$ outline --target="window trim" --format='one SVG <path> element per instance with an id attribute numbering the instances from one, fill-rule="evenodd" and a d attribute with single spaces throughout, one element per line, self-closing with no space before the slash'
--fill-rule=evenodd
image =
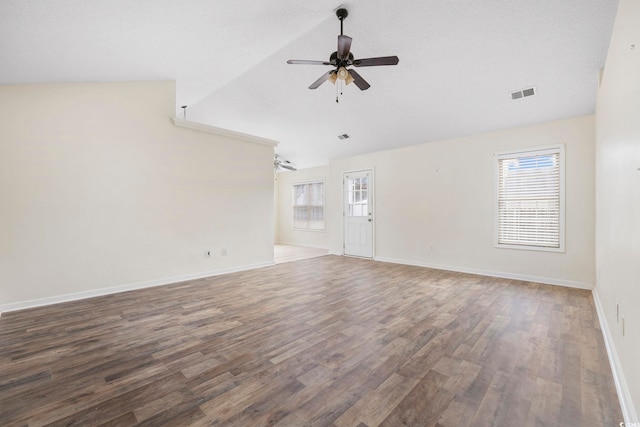
<path id="1" fill-rule="evenodd" d="M 291 226 L 294 231 L 314 232 L 318 232 L 322 233 L 326 232 L 327 225 L 326 222 L 326 183 L 324 178 L 320 179 L 311 179 L 300 181 L 292 182 L 291 185 L 291 209 L 292 221 Z M 313 184 L 316 183 L 322 183 L 323 189 L 323 229 L 300 228 L 295 226 L 296 221 L 295 220 L 293 212 L 293 208 L 295 208 L 295 185 L 302 185 Z"/>
<path id="2" fill-rule="evenodd" d="M 566 174 L 565 157 L 565 144 L 550 145 L 510 150 L 506 150 L 494 153 L 494 177 L 493 184 L 494 198 L 493 203 L 494 211 L 493 215 L 494 219 L 494 228 L 493 233 L 494 247 L 502 249 L 512 249 L 562 253 L 565 253 L 565 238 L 566 234 L 565 223 L 566 202 L 565 191 L 565 178 Z M 552 153 L 559 152 L 559 235 L 559 247 L 550 247 L 499 243 L 499 159 L 507 157 L 525 157 L 537 154 L 543 154 L 546 152 Z"/>

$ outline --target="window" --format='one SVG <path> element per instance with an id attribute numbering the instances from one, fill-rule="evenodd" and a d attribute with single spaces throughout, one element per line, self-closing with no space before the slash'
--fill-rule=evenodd
<path id="1" fill-rule="evenodd" d="M 313 182 L 297 184 L 293 184 L 293 229 L 318 230 L 325 230 L 324 211 L 324 182 L 320 181 L 318 182 Z"/>
<path id="2" fill-rule="evenodd" d="M 497 204 L 495 245 L 499 247 L 555 251 L 564 251 L 564 146 L 552 146 L 524 151 L 505 152 L 496 154 L 497 164 Z"/>

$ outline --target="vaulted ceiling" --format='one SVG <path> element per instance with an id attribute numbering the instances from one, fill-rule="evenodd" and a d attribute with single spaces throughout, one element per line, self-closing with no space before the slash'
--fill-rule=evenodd
<path id="1" fill-rule="evenodd" d="M 296 1 L 126 0 L 0 0 L 0 84 L 172 79 L 177 81 L 176 115 L 182 116 L 180 106 L 187 105 L 187 119 L 280 141 L 277 153 L 302 168 L 325 164 L 334 158 L 593 113 L 599 73 L 604 64 L 617 4 L 616 0 L 512 0 L 507 2 L 487 0 L 410 0 Z M 345 86 L 336 104 L 337 87 L 327 82 L 314 91 L 306 88 L 331 67 L 314 65 L 287 65 L 287 59 L 327 60 L 335 50 L 341 26 L 334 12 L 340 5 L 349 9 L 343 32 L 353 38 L 351 49 L 356 58 L 398 55 L 399 65 L 357 69 L 372 87 L 364 92 L 353 85 Z M 512 101 L 510 91 L 535 86 L 537 95 Z M 336 138 L 347 132 L 349 139 Z"/>

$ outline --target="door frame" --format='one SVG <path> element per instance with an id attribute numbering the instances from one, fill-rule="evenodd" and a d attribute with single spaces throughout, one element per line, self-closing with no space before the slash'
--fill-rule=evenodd
<path id="1" fill-rule="evenodd" d="M 346 241 L 345 236 L 346 214 L 346 202 L 345 204 L 346 196 L 345 190 L 346 180 L 346 175 L 354 173 L 370 173 L 370 184 L 369 194 L 371 194 L 373 203 L 369 203 L 369 209 L 371 213 L 372 221 L 372 234 L 371 236 L 372 252 L 371 258 L 365 257 L 363 258 L 375 260 L 376 252 L 376 219 L 375 204 L 376 200 L 375 187 L 376 189 L 375 180 L 375 171 L 373 166 L 369 167 L 347 170 L 342 171 L 342 194 L 341 207 L 342 211 L 341 220 L 341 229 L 342 245 L 341 252 L 342 256 L 354 256 L 352 255 L 345 255 L 345 249 Z"/>

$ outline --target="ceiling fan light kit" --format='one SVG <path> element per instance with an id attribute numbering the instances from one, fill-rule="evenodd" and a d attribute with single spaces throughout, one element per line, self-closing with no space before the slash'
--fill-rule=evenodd
<path id="1" fill-rule="evenodd" d="M 351 66 L 356 67 L 391 65 L 397 65 L 400 59 L 396 56 L 378 57 L 359 59 L 354 59 L 354 54 L 350 51 L 352 38 L 343 34 L 343 21 L 348 15 L 347 9 L 341 8 L 336 11 L 336 15 L 340 21 L 340 34 L 337 41 L 337 51 L 332 53 L 328 61 L 300 60 L 288 60 L 287 64 L 318 65 L 327 65 L 335 67 L 323 75 L 308 87 L 311 89 L 316 89 L 327 80 L 334 84 L 339 80 L 344 81 L 346 85 L 353 83 L 361 90 L 365 90 L 370 87 L 369 83 L 354 70 L 347 68 Z"/>

